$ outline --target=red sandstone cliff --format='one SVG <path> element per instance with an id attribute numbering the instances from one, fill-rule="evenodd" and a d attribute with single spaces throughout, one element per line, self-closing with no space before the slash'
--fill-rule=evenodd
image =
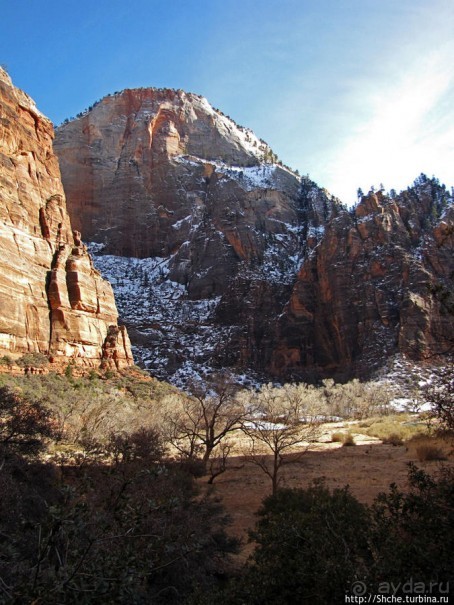
<path id="1" fill-rule="evenodd" d="M 153 89 L 135 89 L 106 97 L 81 117 L 58 128 L 55 145 L 63 177 L 70 215 L 75 227 L 83 232 L 87 240 L 105 244 L 104 252 L 140 258 L 175 255 L 172 270 L 177 281 L 190 280 L 195 291 L 200 287 L 194 281 L 195 272 L 209 270 L 214 284 L 220 283 L 223 291 L 226 268 L 219 277 L 213 267 L 213 258 L 225 255 L 247 261 L 262 254 L 264 245 L 260 231 L 280 232 L 279 222 L 293 222 L 296 218 L 294 205 L 299 183 L 294 174 L 278 165 L 264 162 L 273 158 L 272 151 L 249 130 L 239 127 L 231 120 L 212 108 L 203 97 L 181 91 Z M 196 236 L 206 235 L 209 227 L 212 231 L 211 243 L 203 253 L 209 260 L 191 257 L 191 275 L 187 275 L 188 247 Z M 200 289 L 209 290 L 207 284 Z"/>
<path id="2" fill-rule="evenodd" d="M 54 134 L 51 122 L 39 112 L 32 100 L 25 93 L 14 87 L 7 73 L 0 68 L 0 353 L 17 357 L 27 352 L 40 352 L 62 362 L 72 361 L 95 367 L 102 362 L 119 367 L 133 363 L 126 329 L 117 326 L 118 315 L 111 286 L 95 269 L 78 232 L 73 233 L 67 210 L 58 162 L 52 148 Z"/>
<path id="3" fill-rule="evenodd" d="M 453 336 L 453 322 L 435 293 L 440 289 L 453 289 L 452 198 L 435 180 L 424 180 L 392 200 L 382 193 L 367 195 L 354 211 L 348 211 L 340 202 L 311 182 L 278 165 L 272 151 L 249 130 L 239 127 L 197 95 L 171 90 L 139 89 L 126 91 L 104 98 L 86 113 L 57 129 L 56 143 L 72 221 L 103 251 L 96 261 L 114 280 L 123 314 L 142 359 L 154 373 L 166 378 L 187 368 L 232 367 L 279 378 L 366 374 L 397 351 L 419 360 L 445 350 Z"/>
<path id="4" fill-rule="evenodd" d="M 390 355 L 400 352 L 415 360 L 422 360 L 446 353 L 452 353 L 454 341 L 454 318 L 439 293 L 453 292 L 454 264 L 454 210 L 450 194 L 434 179 L 428 179 L 422 175 L 413 186 L 392 199 L 381 192 L 366 195 L 352 212 L 342 211 L 326 222 L 323 235 L 314 249 L 309 251 L 296 277 L 292 293 L 281 317 L 276 336 L 277 344 L 271 358 L 270 369 L 274 375 L 300 373 L 304 367 L 326 375 L 334 372 L 341 376 L 362 375 L 383 364 Z"/>

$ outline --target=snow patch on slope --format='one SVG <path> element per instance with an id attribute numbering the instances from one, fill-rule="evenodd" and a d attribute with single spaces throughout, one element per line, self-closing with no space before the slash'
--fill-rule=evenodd
<path id="1" fill-rule="evenodd" d="M 214 167 L 215 171 L 225 177 L 236 181 L 241 188 L 246 191 L 251 191 L 257 189 L 275 189 L 279 190 L 283 188 L 278 179 L 279 172 L 286 172 L 294 176 L 293 173 L 276 163 L 261 163 L 255 166 L 243 166 L 231 165 L 218 160 L 208 160 L 191 155 L 178 155 L 173 158 L 177 162 L 191 166 L 195 166 L 210 165 Z"/>
<path id="2" fill-rule="evenodd" d="M 251 155 L 255 156 L 258 160 L 262 160 L 265 153 L 269 150 L 269 146 L 263 141 L 258 138 L 251 129 L 240 126 L 228 116 L 212 107 L 205 97 L 200 97 L 199 102 L 202 109 L 213 118 L 215 124 L 215 128 L 223 135 L 235 140 L 238 146 L 244 149 Z"/>
<path id="3" fill-rule="evenodd" d="M 170 258 L 157 257 L 140 259 L 102 254 L 103 244 L 89 243 L 88 247 L 96 268 L 112 284 L 121 321 L 126 325 L 136 344 L 132 348 L 136 362 L 158 378 L 166 380 L 183 389 L 189 382 L 199 381 L 213 371 L 213 361 L 228 341 L 230 327 L 216 325 L 212 318 L 220 301 L 220 296 L 209 299 L 191 300 L 184 285 L 168 279 Z M 238 376 L 233 378 L 243 384 L 250 384 L 250 377 Z"/>

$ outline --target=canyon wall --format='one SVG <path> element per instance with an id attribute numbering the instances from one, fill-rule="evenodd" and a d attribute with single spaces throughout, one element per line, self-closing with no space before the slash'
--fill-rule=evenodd
<path id="1" fill-rule="evenodd" d="M 96 265 L 113 283 L 122 317 L 129 328 L 137 358 L 156 375 L 182 383 L 200 372 L 227 367 L 250 376 L 305 379 L 333 376 L 367 375 L 397 352 L 421 360 L 446 351 L 453 339 L 453 317 L 446 313 L 439 292 L 452 291 L 453 264 L 452 245 L 453 212 L 451 194 L 434 179 L 421 178 L 409 191 L 389 196 L 382 191 L 365 196 L 353 211 L 305 177 L 301 178 L 280 163 L 268 145 L 197 95 L 168 89 L 135 89 L 105 97 L 86 112 L 57 128 L 56 145 L 71 218 L 91 243 Z"/>
<path id="2" fill-rule="evenodd" d="M 95 367 L 102 363 L 119 368 L 133 363 L 127 331 L 117 323 L 118 314 L 111 286 L 95 268 L 78 231 L 73 231 L 67 211 L 58 162 L 52 148 L 54 133 L 52 124 L 36 107 L 30 97 L 13 85 L 7 73 L 0 69 L 0 354 L 16 358 L 26 353 L 42 353 L 55 362 L 72 362 Z"/>

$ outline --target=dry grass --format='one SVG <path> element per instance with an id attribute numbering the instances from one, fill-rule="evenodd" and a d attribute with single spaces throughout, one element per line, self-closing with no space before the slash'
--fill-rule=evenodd
<path id="1" fill-rule="evenodd" d="M 423 434 L 427 433 L 427 424 L 415 416 L 413 417 L 407 414 L 397 415 L 386 416 L 370 420 L 367 426 L 362 429 L 364 433 L 378 438 L 384 442 L 393 445 L 399 445 L 417 435 Z"/>
<path id="2" fill-rule="evenodd" d="M 345 434 L 341 432 L 333 432 L 331 436 L 331 442 L 336 443 L 342 443 L 344 439 Z"/>
<path id="3" fill-rule="evenodd" d="M 331 434 L 325 442 L 311 445 L 309 450 L 302 456 L 298 457 L 297 453 L 286 456 L 287 460 L 293 463 L 282 467 L 281 485 L 285 487 L 307 487 L 313 479 L 324 477 L 327 486 L 331 489 L 348 484 L 352 492 L 360 501 L 370 504 L 380 492 L 388 491 L 390 484 L 395 483 L 402 490 L 408 489 L 408 462 L 417 462 L 420 467 L 429 472 L 436 471 L 434 463 L 426 460 L 419 462 L 415 443 L 421 445 L 421 441 L 411 440 L 408 447 L 395 447 L 375 441 L 363 441 L 364 437 L 359 431 L 354 433 L 357 447 L 341 447 L 341 441 L 331 440 Z M 243 457 L 238 457 L 231 460 L 231 465 L 236 467 L 217 478 L 213 488 L 232 520 L 231 533 L 243 541 L 244 546 L 239 556 L 240 562 L 252 552 L 253 546 L 247 542 L 247 532 L 255 526 L 257 512 L 263 499 L 271 493 L 271 482 L 253 463 Z M 449 440 L 444 439 L 443 445 L 447 460 L 443 463 L 450 466 L 454 465 L 454 461 Z M 206 478 L 200 478 L 200 485 L 206 485 Z M 440 440 L 430 442 L 441 447 Z M 346 431 L 336 431 L 345 436 Z"/>
<path id="4" fill-rule="evenodd" d="M 391 433 L 390 435 L 382 439 L 383 444 L 386 444 L 395 446 L 399 446 L 403 445 L 404 442 L 402 438 L 399 434 L 395 433 Z"/>
<path id="5" fill-rule="evenodd" d="M 448 435 L 438 434 L 431 435 L 418 435 L 409 440 L 406 444 L 409 452 L 421 462 L 430 461 L 442 461 L 447 460 L 453 451 L 453 446 L 452 439 Z"/>
<path id="6" fill-rule="evenodd" d="M 350 433 L 348 433 L 344 435 L 343 442 L 343 447 L 350 446 L 355 446 L 356 444 L 355 440 L 352 434 Z"/>
<path id="7" fill-rule="evenodd" d="M 429 445 L 423 445 L 416 448 L 417 455 L 419 461 L 439 461 L 446 460 L 447 457 L 442 449 L 436 446 L 427 444 Z"/>

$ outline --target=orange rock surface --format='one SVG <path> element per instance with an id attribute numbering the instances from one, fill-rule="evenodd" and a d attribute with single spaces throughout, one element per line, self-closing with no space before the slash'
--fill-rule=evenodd
<path id="1" fill-rule="evenodd" d="M 6 354 L 17 357 L 27 352 L 39 352 L 61 361 L 74 361 L 83 365 L 96 366 L 103 362 L 119 367 L 132 364 L 132 356 L 127 335 L 119 331 L 117 324 L 118 315 L 111 286 L 94 268 L 78 232 L 73 232 L 68 213 L 57 159 L 53 152 L 53 126 L 25 93 L 14 87 L 7 73 L 0 68 L 0 355 Z M 105 353 L 106 343 L 116 329 L 118 334 L 114 352 Z"/>

